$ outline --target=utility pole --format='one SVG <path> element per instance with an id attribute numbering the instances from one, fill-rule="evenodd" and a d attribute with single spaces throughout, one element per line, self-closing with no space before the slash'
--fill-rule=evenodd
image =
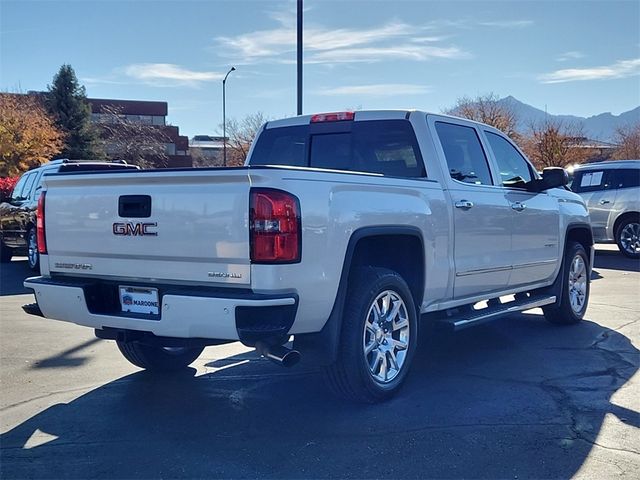
<path id="1" fill-rule="evenodd" d="M 226 133 L 226 93 L 225 91 L 227 78 L 231 72 L 235 71 L 235 67 L 231 67 L 231 69 L 227 73 L 224 78 L 222 82 L 223 104 L 223 166 L 227 166 L 226 153 L 226 146 L 227 142 Z"/>
<path id="2" fill-rule="evenodd" d="M 303 0 L 297 0 L 297 115 L 302 115 L 302 99 L 303 77 Z"/>

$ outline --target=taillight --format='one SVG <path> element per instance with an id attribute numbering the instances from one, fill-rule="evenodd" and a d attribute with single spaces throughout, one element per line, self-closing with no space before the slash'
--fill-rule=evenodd
<path id="1" fill-rule="evenodd" d="M 41 254 L 47 254 L 46 238 L 45 227 L 45 198 L 46 192 L 42 191 L 38 200 L 36 216 L 37 238 L 38 252 Z"/>
<path id="2" fill-rule="evenodd" d="M 252 188 L 250 195 L 250 255 L 252 263 L 295 263 L 300 261 L 301 253 L 301 221 L 299 201 L 294 195 L 280 190 L 260 188 Z"/>
<path id="3" fill-rule="evenodd" d="M 311 123 L 330 122 L 343 121 L 354 120 L 355 113 L 352 111 L 346 111 L 344 112 L 340 112 L 324 113 L 312 115 L 311 119 Z"/>

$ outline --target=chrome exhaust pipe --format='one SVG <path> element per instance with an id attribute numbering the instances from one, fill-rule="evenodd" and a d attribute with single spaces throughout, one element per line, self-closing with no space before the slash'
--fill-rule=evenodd
<path id="1" fill-rule="evenodd" d="M 264 342 L 258 341 L 255 346 L 257 353 L 279 365 L 286 367 L 291 367 L 297 364 L 301 358 L 301 354 L 296 350 L 291 349 L 283 345 L 277 346 L 272 346 Z"/>

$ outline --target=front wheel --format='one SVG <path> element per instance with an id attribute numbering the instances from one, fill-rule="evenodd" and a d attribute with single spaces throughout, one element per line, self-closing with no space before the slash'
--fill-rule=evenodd
<path id="1" fill-rule="evenodd" d="M 564 267 L 561 273 L 563 285 L 561 297 L 558 303 L 543 308 L 545 318 L 552 323 L 565 325 L 578 323 L 583 318 L 587 308 L 590 289 L 590 285 L 588 276 L 589 268 L 587 253 L 582 245 L 576 242 L 570 242 L 567 246 L 565 253 Z"/>
<path id="2" fill-rule="evenodd" d="M 32 227 L 29 231 L 27 235 L 27 254 L 28 264 L 31 269 L 37 271 L 39 270 L 39 254 L 37 242 L 37 236 L 36 229 Z"/>
<path id="3" fill-rule="evenodd" d="M 196 360 L 205 347 L 166 347 L 149 345 L 135 341 L 117 341 L 117 345 L 120 351 L 129 362 L 138 367 L 152 371 L 176 371 L 185 368 Z"/>
<path id="4" fill-rule="evenodd" d="M 621 223 L 616 232 L 616 241 L 619 249 L 625 256 L 636 259 L 640 258 L 640 218 L 629 218 Z"/>
<path id="5" fill-rule="evenodd" d="M 372 403 L 388 399 L 399 390 L 408 372 L 416 348 L 417 338 L 417 312 L 412 295 L 405 281 L 398 273 L 384 268 L 368 267 L 355 272 L 347 298 L 343 317 L 341 341 L 336 362 L 325 369 L 325 377 L 331 389 L 339 395 L 348 399 L 368 403 Z"/>

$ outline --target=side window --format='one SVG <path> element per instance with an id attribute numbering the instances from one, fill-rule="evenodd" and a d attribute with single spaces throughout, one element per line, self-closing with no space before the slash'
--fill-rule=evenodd
<path id="1" fill-rule="evenodd" d="M 504 138 L 496 134 L 485 131 L 488 141 L 493 152 L 499 169 L 500 179 L 502 185 L 507 187 L 514 186 L 523 186 L 523 184 L 532 180 L 533 176 L 529 166 L 526 161 L 513 145 L 512 145 Z"/>
<path id="2" fill-rule="evenodd" d="M 24 199 L 30 198 L 36 179 L 38 176 L 39 172 L 34 172 L 29 174 L 23 190 L 21 193 L 21 197 Z"/>
<path id="3" fill-rule="evenodd" d="M 481 185 L 492 185 L 492 180 L 486 157 L 476 132 L 474 128 L 442 122 L 436 122 L 435 127 L 443 149 L 451 178 L 466 183 Z"/>
<path id="4" fill-rule="evenodd" d="M 606 190 L 611 188 L 611 170 L 592 170 L 580 172 L 575 176 L 571 186 L 572 191 L 578 193 L 599 191 Z"/>
<path id="5" fill-rule="evenodd" d="M 618 169 L 620 170 L 615 170 L 613 174 L 614 178 L 611 183 L 613 187 L 618 189 L 625 188 L 640 187 L 640 169 Z"/>
<path id="6" fill-rule="evenodd" d="M 11 197 L 12 200 L 23 200 L 22 193 L 27 182 L 31 174 L 24 174 L 20 179 L 14 188 Z"/>

